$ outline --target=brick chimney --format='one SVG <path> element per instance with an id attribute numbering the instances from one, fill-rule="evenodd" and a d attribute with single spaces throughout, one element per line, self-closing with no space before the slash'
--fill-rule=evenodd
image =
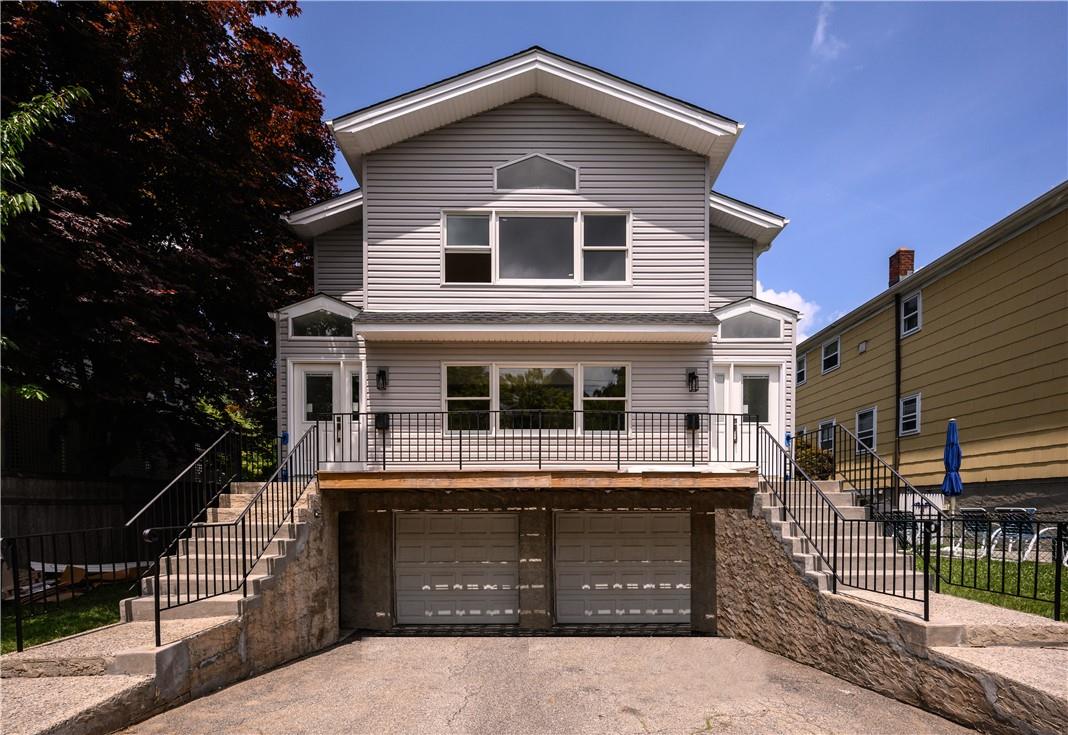
<path id="1" fill-rule="evenodd" d="M 914 250 L 905 248 L 899 248 L 889 259 L 889 286 L 893 286 L 904 278 L 912 274 L 914 270 L 914 264 L 915 254 Z"/>

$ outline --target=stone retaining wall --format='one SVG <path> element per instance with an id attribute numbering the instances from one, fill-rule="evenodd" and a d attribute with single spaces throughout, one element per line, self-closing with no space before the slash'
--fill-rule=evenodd
<path id="1" fill-rule="evenodd" d="M 915 637 L 915 625 L 843 596 L 820 592 L 800 573 L 766 522 L 744 510 L 717 510 L 715 519 L 718 634 L 738 639 L 982 731 L 1009 735 L 1062 732 L 1068 717 L 1068 704 L 1048 694 L 940 655 Z"/>

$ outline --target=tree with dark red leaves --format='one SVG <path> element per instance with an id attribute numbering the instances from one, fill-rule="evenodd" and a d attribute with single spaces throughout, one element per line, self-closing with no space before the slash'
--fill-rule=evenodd
<path id="1" fill-rule="evenodd" d="M 41 209 L 14 218 L 5 231 L 2 255 L 3 334 L 19 347 L 3 354 L 4 383 L 39 385 L 71 406 L 96 471 L 106 473 L 130 448 L 187 450 L 190 437 L 206 438 L 212 419 L 237 407 L 267 426 L 273 407 L 273 340 L 268 311 L 310 292 L 310 265 L 305 247 L 284 229 L 279 217 L 336 193 L 331 141 L 321 121 L 323 104 L 296 46 L 257 24 L 264 15 L 298 15 L 296 2 L 102 3 L 4 3 L 2 22 L 2 116 L 36 96 L 75 85 L 87 89 L 91 102 L 73 108 L 28 143 L 20 158 L 24 171 L 10 189 L 33 194 Z"/>

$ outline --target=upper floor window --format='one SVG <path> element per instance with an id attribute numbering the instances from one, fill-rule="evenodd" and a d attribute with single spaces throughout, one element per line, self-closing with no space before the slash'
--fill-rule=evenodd
<path id="1" fill-rule="evenodd" d="M 901 302 L 900 325 L 900 333 L 902 337 L 909 335 L 920 330 L 922 323 L 922 300 L 921 293 L 918 291 L 905 297 Z"/>
<path id="2" fill-rule="evenodd" d="M 822 345 L 822 358 L 821 373 L 826 373 L 839 367 L 840 363 L 840 338 L 836 337 Z"/>
<path id="3" fill-rule="evenodd" d="M 323 309 L 320 309 L 291 318 L 291 335 L 301 337 L 353 337 L 353 331 L 352 318 Z"/>
<path id="4" fill-rule="evenodd" d="M 797 386 L 805 383 L 807 379 L 807 352 L 797 358 L 796 377 Z"/>
<path id="5" fill-rule="evenodd" d="M 876 449 L 876 421 L 877 407 L 871 407 L 857 412 L 855 418 L 855 428 L 858 446 L 855 450 L 860 454 L 865 447 L 873 451 Z"/>
<path id="6" fill-rule="evenodd" d="M 575 168 L 540 154 L 532 154 L 495 168 L 495 188 L 500 191 L 523 190 L 541 190 L 574 191 L 578 190 L 578 172 Z"/>
<path id="7" fill-rule="evenodd" d="M 819 423 L 818 430 L 818 445 L 820 450 L 827 451 L 833 451 L 835 439 L 835 426 L 836 424 L 834 419 L 830 419 Z"/>
<path id="8" fill-rule="evenodd" d="M 443 283 L 525 283 L 530 284 L 572 282 L 595 283 L 619 283 L 628 281 L 630 216 L 625 213 L 529 213 L 466 212 L 446 214 L 444 220 Z"/>
<path id="9" fill-rule="evenodd" d="M 899 408 L 899 422 L 898 431 L 900 436 L 903 436 L 920 433 L 921 427 L 920 411 L 921 409 L 921 394 L 917 393 L 911 395 L 905 396 L 900 399 Z"/>
<path id="10" fill-rule="evenodd" d="M 781 337 L 781 320 L 751 311 L 741 313 L 723 320 L 720 329 L 720 337 L 726 339 L 777 339 Z"/>

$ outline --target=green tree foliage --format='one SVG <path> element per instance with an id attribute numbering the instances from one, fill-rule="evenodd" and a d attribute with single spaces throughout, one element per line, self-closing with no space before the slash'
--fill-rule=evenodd
<path id="1" fill-rule="evenodd" d="M 256 24 L 264 15 L 298 15 L 295 2 L 129 3 L 33 3 L 5 4 L 0 42 L 2 117 L 9 118 L 27 100 L 80 84 L 93 102 L 67 110 L 70 123 L 41 129 L 24 143 L 21 191 L 35 196 L 41 209 L 8 223 L 3 250 L 3 330 L 20 348 L 4 356 L 4 379 L 10 384 L 33 382 L 65 398 L 89 438 L 85 450 L 104 473 L 132 446 L 188 449 L 190 437 L 204 438 L 211 420 L 203 406 L 232 403 L 259 425 L 267 425 L 273 408 L 273 327 L 267 312 L 310 291 L 310 265 L 305 247 L 284 229 L 279 217 L 336 193 L 332 144 L 321 121 L 323 106 L 296 46 Z"/>

